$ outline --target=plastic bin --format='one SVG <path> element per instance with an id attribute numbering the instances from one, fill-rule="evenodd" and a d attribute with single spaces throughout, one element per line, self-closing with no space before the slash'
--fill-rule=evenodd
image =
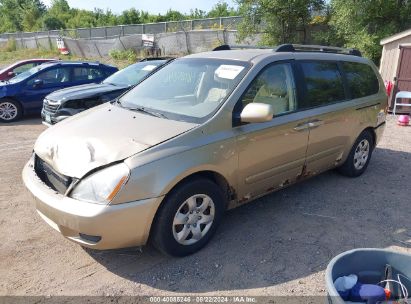
<path id="1" fill-rule="evenodd" d="M 359 282 L 366 284 L 376 284 L 381 281 L 385 269 L 385 265 L 389 264 L 392 268 L 393 279 L 397 280 L 397 275 L 401 274 L 411 279 L 411 255 L 382 249 L 375 249 L 367 248 L 365 249 L 355 249 L 340 254 L 331 260 L 326 269 L 326 287 L 328 294 L 328 302 L 334 304 L 341 304 L 345 303 L 334 286 L 334 281 L 339 277 L 351 274 L 355 274 L 358 276 Z M 411 292 L 411 281 L 401 277 L 401 281 L 405 286 L 410 294 Z M 395 291 L 398 284 L 394 283 Z"/>

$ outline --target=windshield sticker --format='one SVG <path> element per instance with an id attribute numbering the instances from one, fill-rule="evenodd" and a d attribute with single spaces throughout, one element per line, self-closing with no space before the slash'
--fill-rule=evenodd
<path id="1" fill-rule="evenodd" d="M 222 65 L 215 71 L 215 75 L 220 78 L 228 79 L 232 80 L 236 78 L 241 72 L 244 68 L 243 66 L 231 65 Z"/>
<path id="2" fill-rule="evenodd" d="M 153 70 L 158 66 L 154 65 L 149 65 L 145 66 L 142 70 L 147 71 L 152 71 Z"/>

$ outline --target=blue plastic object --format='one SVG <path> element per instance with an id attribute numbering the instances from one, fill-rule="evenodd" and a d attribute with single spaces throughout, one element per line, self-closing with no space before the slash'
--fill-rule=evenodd
<path id="1" fill-rule="evenodd" d="M 369 284 L 364 284 L 358 283 L 350 290 L 350 295 L 348 299 L 349 300 L 353 302 L 367 302 L 367 304 L 374 304 L 378 302 L 381 302 L 386 300 L 385 289 L 377 285 Z"/>
<path id="2" fill-rule="evenodd" d="M 331 260 L 327 267 L 325 280 L 329 303 L 336 304 L 345 304 L 344 300 L 340 295 L 334 286 L 334 281 L 339 277 L 351 274 L 356 274 L 358 277 L 358 281 L 364 284 L 378 284 L 382 279 L 386 264 L 391 265 L 393 278 L 396 279 L 398 274 L 401 274 L 411 279 L 411 255 L 382 249 L 369 249 L 358 249 L 352 250 L 342 253 Z M 411 291 L 411 281 L 402 278 L 403 283 L 408 290 Z M 394 297 L 400 294 L 396 294 L 397 288 L 393 294 Z"/>

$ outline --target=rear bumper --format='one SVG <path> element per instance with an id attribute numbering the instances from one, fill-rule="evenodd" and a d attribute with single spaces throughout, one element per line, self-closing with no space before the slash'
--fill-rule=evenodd
<path id="1" fill-rule="evenodd" d="M 33 168 L 32 161 L 28 161 L 23 171 L 23 180 L 26 186 L 34 197 L 37 211 L 42 218 L 52 227 L 70 240 L 83 246 L 95 249 L 112 249 L 144 245 L 147 242 L 152 222 L 158 207 L 164 197 L 155 198 L 114 205 L 104 205 L 94 204 L 76 200 L 60 194 L 47 187 L 37 176 Z"/>
<path id="2" fill-rule="evenodd" d="M 376 141 L 375 146 L 377 146 L 383 135 L 386 125 L 386 123 L 384 122 L 382 123 L 378 126 L 379 127 L 374 128 L 376 136 Z"/>

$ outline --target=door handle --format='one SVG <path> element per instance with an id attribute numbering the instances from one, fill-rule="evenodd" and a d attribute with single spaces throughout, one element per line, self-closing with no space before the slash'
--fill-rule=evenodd
<path id="1" fill-rule="evenodd" d="M 324 124 L 324 121 L 319 120 L 315 120 L 308 123 L 308 124 L 310 128 L 313 128 L 318 127 Z"/>
<path id="2" fill-rule="evenodd" d="M 303 131 L 309 129 L 310 127 L 309 123 L 304 123 L 300 124 L 293 128 L 296 131 Z"/>

